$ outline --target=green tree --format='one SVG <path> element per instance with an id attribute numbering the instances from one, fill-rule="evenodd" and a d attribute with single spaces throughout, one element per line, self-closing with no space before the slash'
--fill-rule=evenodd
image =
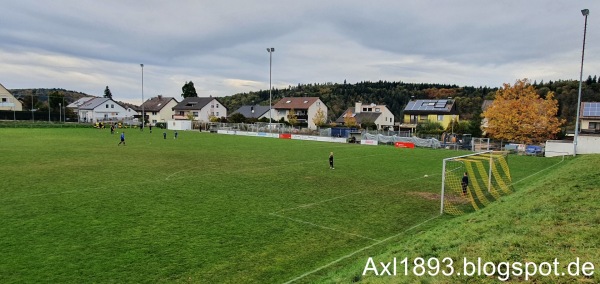
<path id="1" fill-rule="evenodd" d="M 428 134 L 439 135 L 443 133 L 444 131 L 442 124 L 436 121 L 426 121 L 428 122 L 419 123 L 417 124 L 416 131 L 418 134 L 422 134 L 426 135 Z"/>
<path id="2" fill-rule="evenodd" d="M 59 108 L 59 104 L 63 105 L 62 104 L 64 100 L 64 95 L 58 91 L 53 91 L 49 93 L 49 106 L 51 110 L 56 110 Z"/>
<path id="3" fill-rule="evenodd" d="M 181 96 L 184 98 L 193 97 L 198 97 L 198 95 L 194 86 L 194 82 L 190 81 L 184 84 L 182 88 L 182 92 Z"/>
<path id="4" fill-rule="evenodd" d="M 104 91 L 104 98 L 107 98 L 112 99 L 112 94 L 109 88 L 109 86 L 106 86 L 106 87 Z"/>
<path id="5" fill-rule="evenodd" d="M 367 130 L 371 130 L 369 129 L 375 130 L 377 127 L 374 121 L 366 119 L 361 122 L 361 127 Z"/>
<path id="6" fill-rule="evenodd" d="M 242 123 L 246 121 L 246 118 L 243 114 L 239 113 L 235 113 L 231 115 L 229 121 L 233 123 Z"/>
<path id="7" fill-rule="evenodd" d="M 33 109 L 39 109 L 40 105 L 39 106 L 39 101 L 37 95 L 28 95 L 22 97 L 23 110 L 27 110 L 30 111 Z"/>

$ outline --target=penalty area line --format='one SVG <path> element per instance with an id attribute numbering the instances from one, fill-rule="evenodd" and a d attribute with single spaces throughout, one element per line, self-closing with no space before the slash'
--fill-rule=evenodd
<path id="1" fill-rule="evenodd" d="M 366 246 L 351 253 L 343 256 L 327 264 L 305 273 L 290 280 L 286 282 L 284 282 L 285 284 L 292 283 L 312 274 L 324 269 L 341 261 L 351 257 L 361 252 L 388 241 L 416 228 L 420 227 L 424 224 L 442 216 L 443 215 L 438 215 L 433 217 L 411 227 L 406 229 L 399 233 L 394 235 L 378 241 L 370 245 Z"/>

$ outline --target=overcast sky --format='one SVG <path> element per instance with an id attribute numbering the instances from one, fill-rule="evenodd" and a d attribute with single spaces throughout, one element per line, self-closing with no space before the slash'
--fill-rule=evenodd
<path id="1" fill-rule="evenodd" d="M 580 9 L 589 8 L 584 68 L 584 80 L 589 75 L 600 75 L 600 0 L 455 0 L 451 1 L 415 0 L 366 1 L 344 0 L 281 0 L 277 1 L 233 0 L 208 1 L 204 0 L 144 0 L 80 0 L 74 1 L 0 0 L 2 11 L 0 19 L 0 83 L 9 89 L 26 88 L 62 88 L 100 96 L 108 85 L 115 99 L 140 104 L 142 94 L 142 67 L 143 62 L 143 91 L 145 99 L 158 95 L 171 96 L 181 100 L 181 88 L 186 81 L 193 81 L 199 96 L 223 96 L 269 88 L 269 47 L 275 47 L 272 60 L 273 87 L 312 83 L 333 83 L 387 80 L 417 83 L 425 82 L 497 87 L 521 78 L 536 80 L 578 79 L 583 39 L 584 19 Z"/>

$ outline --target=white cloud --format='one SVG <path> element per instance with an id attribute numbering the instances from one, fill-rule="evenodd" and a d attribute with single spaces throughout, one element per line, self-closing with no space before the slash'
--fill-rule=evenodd
<path id="1" fill-rule="evenodd" d="M 525 77 L 537 80 L 578 79 L 583 29 L 582 7 L 590 9 L 584 75 L 600 75 L 600 39 L 595 32 L 600 25 L 600 3 L 591 0 L 573 1 L 489 1 L 461 0 L 446 2 L 430 0 L 365 2 L 356 0 L 310 1 L 163 1 L 153 0 L 140 3 L 133 1 L 77 1 L 63 0 L 48 2 L 23 0 L 4 3 L 2 8 L 12 13 L 4 13 L 0 21 L 0 79 L 7 88 L 57 87 L 100 95 L 108 84 L 116 99 L 141 101 L 141 72 L 140 63 L 144 63 L 144 97 L 162 95 L 180 98 L 181 86 L 191 79 L 201 95 L 221 96 L 269 88 L 269 57 L 265 47 L 276 47 L 273 57 L 273 85 L 277 87 L 306 83 L 374 81 L 378 80 L 496 86 Z"/>

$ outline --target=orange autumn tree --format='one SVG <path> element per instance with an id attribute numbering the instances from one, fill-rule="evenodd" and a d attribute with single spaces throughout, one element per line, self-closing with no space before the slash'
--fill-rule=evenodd
<path id="1" fill-rule="evenodd" d="M 524 79 L 515 81 L 514 87 L 506 83 L 495 93 L 495 99 L 492 104 L 482 115 L 488 120 L 487 133 L 492 138 L 518 142 L 527 144 L 544 142 L 555 137 L 564 121 L 557 118 L 558 104 L 553 92 L 548 92 L 545 99 L 540 97 L 528 79 Z"/>
<path id="2" fill-rule="evenodd" d="M 351 111 L 348 111 L 344 116 L 344 125 L 348 127 L 354 127 L 358 126 L 356 119 Z"/>

